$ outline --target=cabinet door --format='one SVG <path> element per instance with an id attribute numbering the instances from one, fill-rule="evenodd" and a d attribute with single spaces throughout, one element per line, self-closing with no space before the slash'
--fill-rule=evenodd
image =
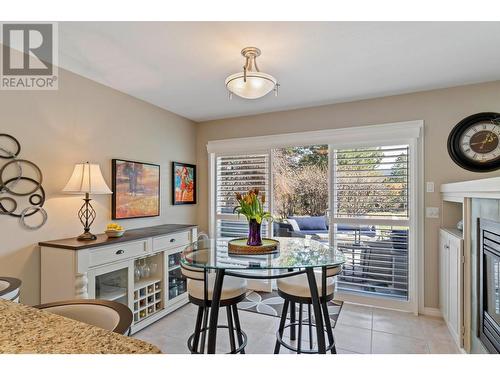
<path id="1" fill-rule="evenodd" d="M 449 289 L 449 285 L 448 270 L 449 266 L 448 255 L 448 233 L 442 230 L 440 232 L 439 261 L 439 298 L 441 311 L 443 315 L 443 319 L 448 322 Z"/>
<path id="2" fill-rule="evenodd" d="M 168 287 L 166 296 L 170 304 L 170 305 L 175 304 L 180 301 L 185 301 L 187 297 L 187 279 L 182 273 L 180 265 L 181 255 L 183 248 L 177 248 L 179 249 L 174 249 L 167 252 L 167 273 Z"/>
<path id="3" fill-rule="evenodd" d="M 129 307 L 130 309 L 132 302 L 132 295 L 133 275 L 132 271 L 133 267 L 133 261 L 126 261 L 115 264 L 89 270 L 88 275 L 89 279 L 88 290 L 89 298 L 94 299 L 101 299 L 119 302 Z"/>
<path id="4" fill-rule="evenodd" d="M 449 300 L 448 325 L 452 335 L 458 344 L 460 342 L 461 332 L 461 298 L 462 292 L 461 271 L 462 267 L 461 258 L 461 239 L 451 236 L 450 235 L 449 248 L 449 295 L 448 302 Z"/>

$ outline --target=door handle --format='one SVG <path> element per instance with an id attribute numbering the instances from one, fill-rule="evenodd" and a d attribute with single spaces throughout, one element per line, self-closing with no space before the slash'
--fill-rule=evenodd
<path id="1" fill-rule="evenodd" d="M 114 254 L 119 255 L 124 253 L 124 250 L 121 250 L 121 249 L 115 252 L 117 253 Z"/>

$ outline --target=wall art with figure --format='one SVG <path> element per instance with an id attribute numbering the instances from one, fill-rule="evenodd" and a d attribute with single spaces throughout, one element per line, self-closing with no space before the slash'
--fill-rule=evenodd
<path id="1" fill-rule="evenodd" d="M 174 205 L 189 204 L 196 204 L 196 166 L 191 164 L 172 162 L 172 199 Z"/>
<path id="2" fill-rule="evenodd" d="M 112 189 L 113 193 L 112 206 L 112 219 L 122 219 L 160 216 L 160 166 L 155 164 L 116 159 L 112 159 Z"/>

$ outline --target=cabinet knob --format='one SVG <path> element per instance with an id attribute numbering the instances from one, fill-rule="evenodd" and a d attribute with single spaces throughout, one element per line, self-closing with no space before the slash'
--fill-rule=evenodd
<path id="1" fill-rule="evenodd" d="M 171 238 L 170 241 L 171 243 L 175 242 L 175 238 Z"/>
<path id="2" fill-rule="evenodd" d="M 116 251 L 116 255 L 119 255 L 124 253 L 124 250 L 119 249 L 121 250 Z"/>

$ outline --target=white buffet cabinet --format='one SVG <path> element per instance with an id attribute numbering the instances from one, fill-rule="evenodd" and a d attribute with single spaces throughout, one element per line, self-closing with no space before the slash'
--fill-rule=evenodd
<path id="1" fill-rule="evenodd" d="M 166 224 L 158 226 L 127 231 L 123 237 L 118 239 L 109 239 L 104 235 L 98 235 L 97 240 L 84 242 L 72 238 L 40 243 L 41 253 L 41 303 L 84 298 L 113 300 L 125 304 L 133 311 L 134 317 L 132 332 L 136 332 L 183 305 L 187 303 L 186 281 L 180 270 L 180 254 L 186 245 L 197 238 L 197 227 L 189 225 Z"/>
<path id="2" fill-rule="evenodd" d="M 440 243 L 439 250 L 439 296 L 441 312 L 450 332 L 458 347 L 463 347 L 463 255 L 463 245 L 462 234 L 460 231 L 451 229 L 441 229 L 439 239 Z"/>

